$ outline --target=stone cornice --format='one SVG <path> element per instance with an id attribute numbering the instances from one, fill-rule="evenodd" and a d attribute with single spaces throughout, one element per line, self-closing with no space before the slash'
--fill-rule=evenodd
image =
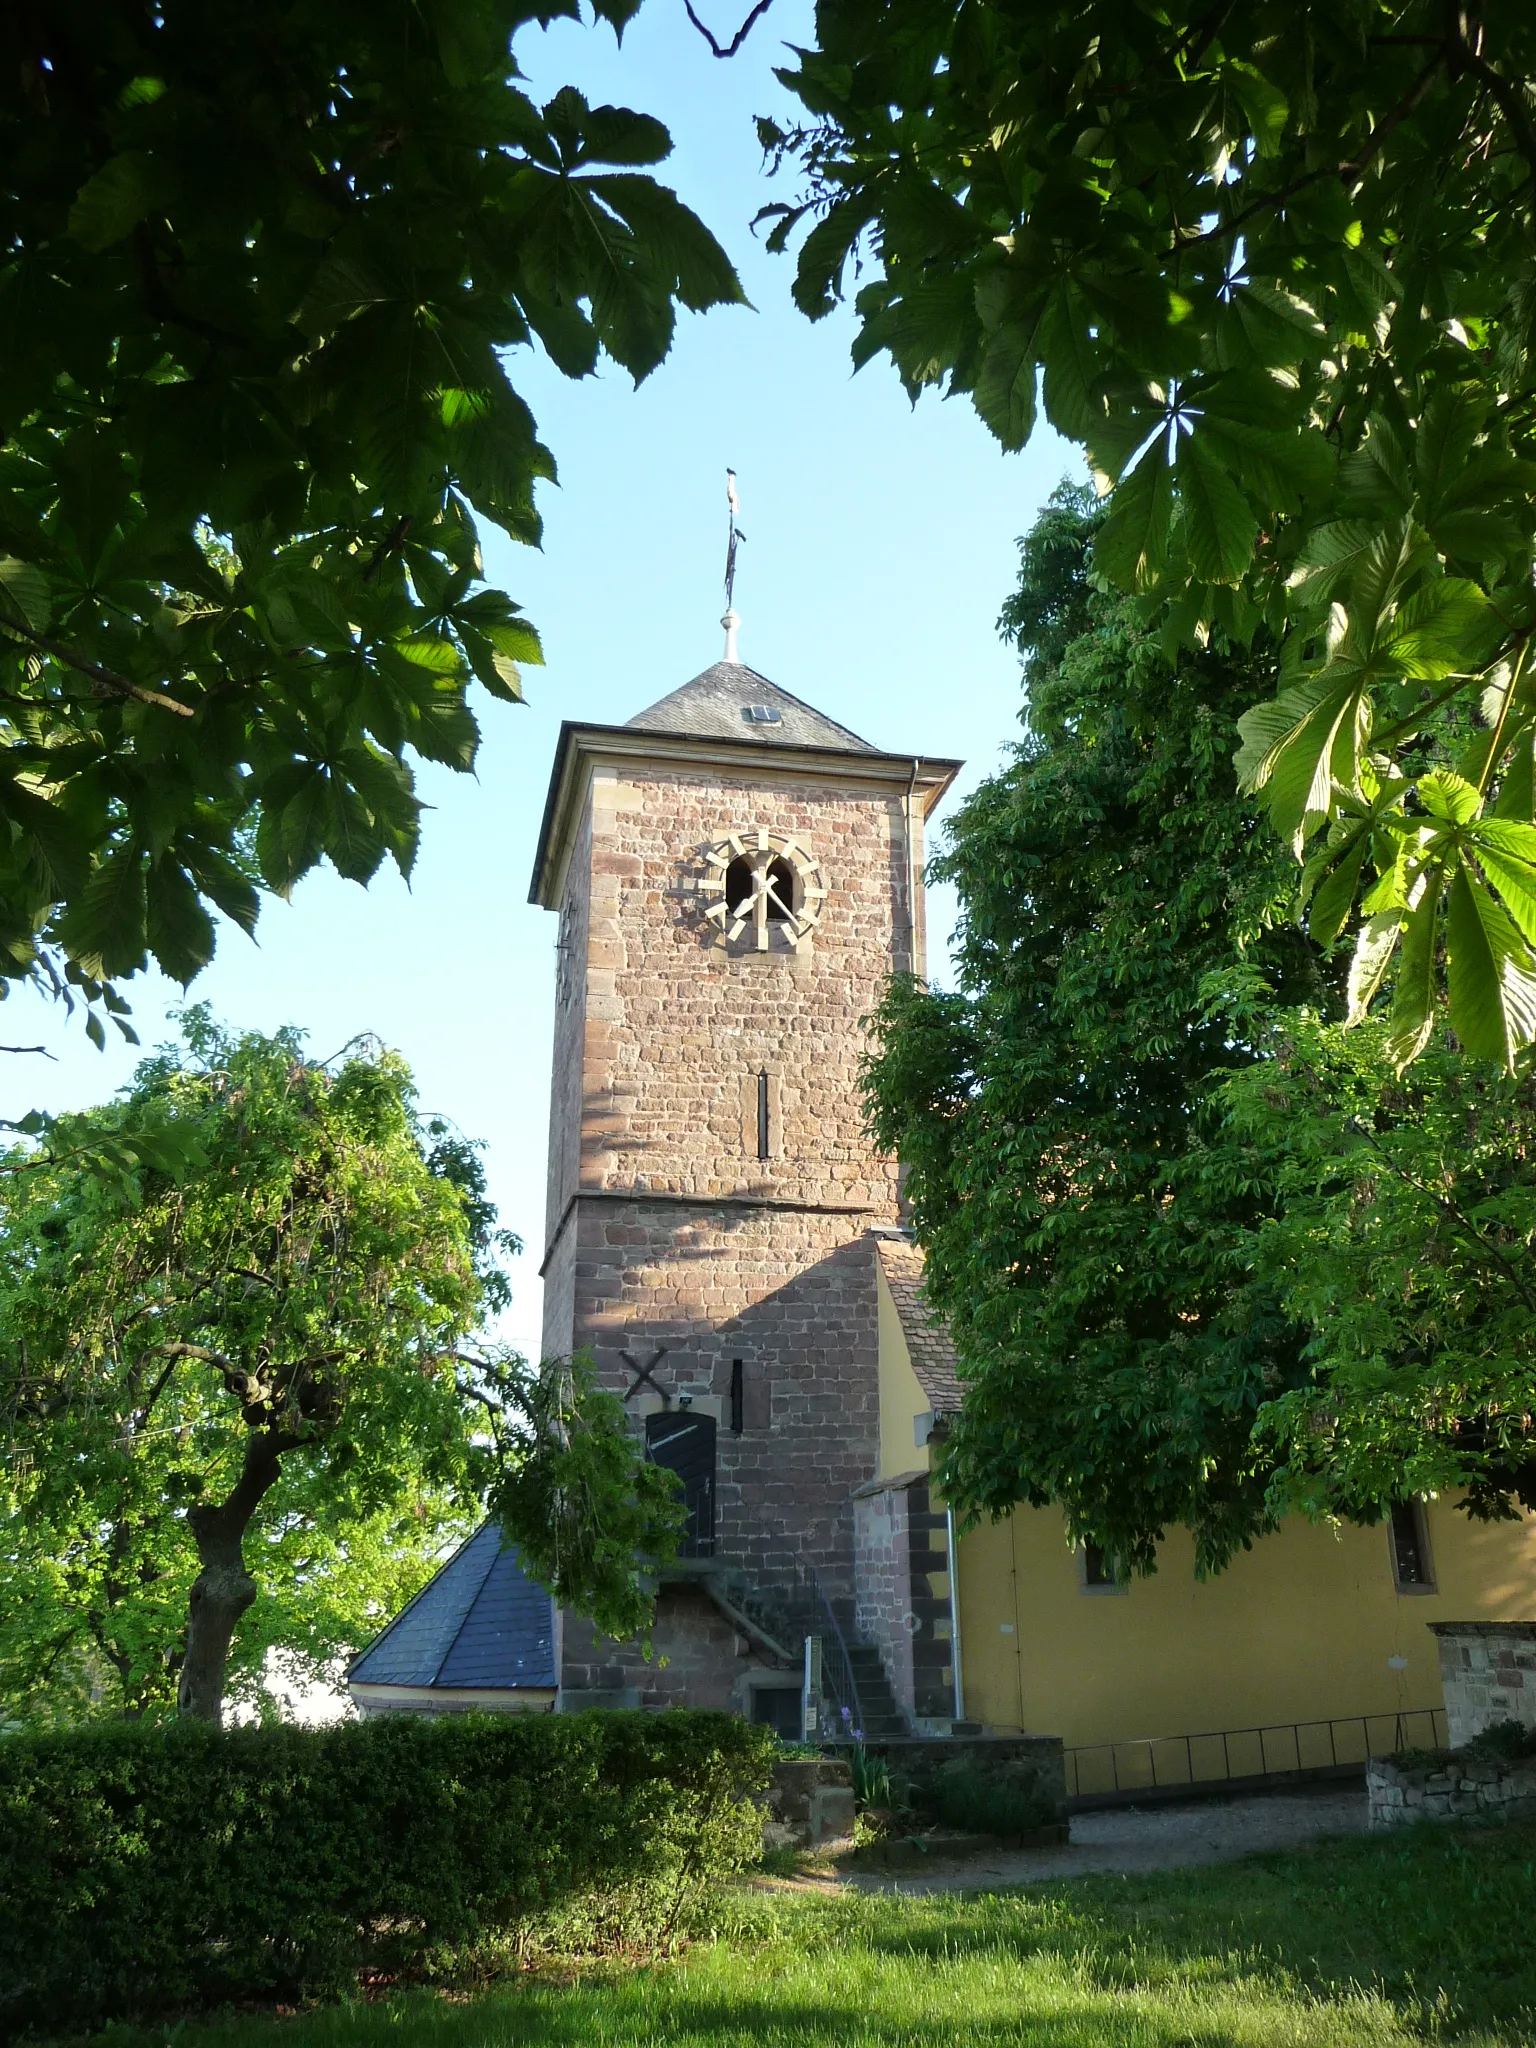
<path id="1" fill-rule="evenodd" d="M 834 1204 L 779 1197 L 724 1194 L 697 1195 L 632 1188 L 606 1188 L 578 1187 L 569 1197 L 550 1236 L 537 1277 L 542 1280 L 577 1206 L 582 1202 L 619 1203 L 658 1207 L 679 1207 L 710 1210 L 751 1209 L 829 1216 L 889 1215 L 889 1204 Z"/>
<path id="2" fill-rule="evenodd" d="M 757 781 L 821 779 L 847 786 L 872 785 L 912 793 L 925 820 L 964 764 L 958 760 L 872 752 L 857 752 L 744 738 L 739 741 L 566 721 L 561 726 L 539 838 L 529 896 L 530 903 L 557 909 L 570 845 L 593 768 L 601 764 L 708 767 Z"/>

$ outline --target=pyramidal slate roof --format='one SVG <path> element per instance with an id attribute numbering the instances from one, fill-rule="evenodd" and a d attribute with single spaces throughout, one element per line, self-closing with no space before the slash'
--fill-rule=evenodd
<path id="1" fill-rule="evenodd" d="M 710 738 L 749 739 L 766 743 L 872 754 L 880 750 L 743 664 L 720 661 L 625 723 L 629 729 Z M 777 718 L 756 719 L 750 714 L 757 706 L 778 714 Z"/>
<path id="2" fill-rule="evenodd" d="M 554 1608 L 550 1593 L 525 1575 L 515 1548 L 503 1548 L 500 1528 L 487 1522 L 468 1540 L 348 1669 L 348 1682 L 359 1684 L 499 1690 L 556 1687 Z"/>

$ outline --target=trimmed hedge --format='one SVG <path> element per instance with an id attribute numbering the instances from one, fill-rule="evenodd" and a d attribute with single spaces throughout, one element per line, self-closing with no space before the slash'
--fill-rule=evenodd
<path id="1" fill-rule="evenodd" d="M 489 1967 L 547 1938 L 556 1926 L 583 1944 L 664 1943 L 702 1885 L 744 1863 L 757 1851 L 762 1815 L 751 1797 L 769 1778 L 771 1735 L 723 1713 L 673 1712 L 524 1717 L 385 1718 L 315 1730 L 279 1726 L 222 1731 L 198 1724 L 118 1725 L 0 1739 L 0 2037 L 39 2024 L 54 2029 L 246 1997 L 335 1995 L 363 1973 L 430 1975 Z"/>

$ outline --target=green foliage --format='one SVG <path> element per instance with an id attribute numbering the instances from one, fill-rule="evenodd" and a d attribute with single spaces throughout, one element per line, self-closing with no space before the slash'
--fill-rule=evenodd
<path id="1" fill-rule="evenodd" d="M 80 1120 L 107 1135 L 152 1103 L 194 1130 L 200 1163 L 177 1181 L 145 1164 L 127 1186 L 101 1178 L 88 1156 L 14 1155 L 0 1185 L 0 1386 L 8 1451 L 0 1663 L 11 1705 L 144 1712 L 174 1699 L 200 1545 L 195 1524 L 233 1499 L 258 1458 L 269 1489 L 256 1497 L 245 1560 L 255 1598 L 235 1648 L 232 1676 L 241 1696 L 259 1696 L 266 1649 L 281 1644 L 312 1670 L 366 1638 L 474 1511 L 493 1465 L 453 1352 L 481 1315 L 472 1226 L 458 1185 L 434 1169 L 416 1117 L 410 1074 L 399 1057 L 359 1046 L 329 1069 L 305 1059 L 297 1032 L 231 1037 L 197 1009 L 186 1017 L 186 1043 L 144 1061 L 126 1097 Z"/>
<path id="2" fill-rule="evenodd" d="M 887 1808 L 893 1803 L 889 1765 L 886 1757 L 872 1756 L 861 1744 L 854 1747 L 850 1756 L 853 1789 L 858 1809 Z"/>
<path id="3" fill-rule="evenodd" d="M 642 1457 L 620 1401 L 597 1384 L 588 1360 L 551 1361 L 527 1386 L 520 1403 L 517 1455 L 505 1462 L 490 1494 L 491 1510 L 528 1569 L 562 1601 L 589 1615 L 606 1634 L 621 1640 L 637 1635 L 647 1642 L 654 1609 L 655 1569 L 675 1555 L 688 1521 L 673 1472 Z"/>
<path id="4" fill-rule="evenodd" d="M 7 1453 L 0 1477 L 7 1535 L 0 1544 L 0 1700 L 22 1718 L 164 1711 L 179 1694 L 183 1709 L 217 1716 L 227 1680 L 238 1699 L 261 1704 L 267 1652 L 278 1647 L 308 1677 L 360 1646 L 409 1598 L 491 1495 L 531 1566 L 565 1602 L 629 1633 L 649 1620 L 650 1591 L 635 1562 L 670 1557 L 679 1523 L 670 1476 L 648 1465 L 619 1413 L 567 1365 L 533 1371 L 512 1353 L 473 1344 L 484 1315 L 506 1299 L 498 1258 L 516 1242 L 496 1228 L 475 1146 L 437 1120 L 422 1127 L 405 1062 L 365 1042 L 325 1067 L 305 1058 L 299 1033 L 229 1035 L 197 1008 L 185 1017 L 186 1043 L 144 1061 L 124 1099 L 76 1119 L 74 1151 L 14 1153 L 0 1173 L 0 1419 Z M 156 1112 L 182 1134 L 182 1173 L 174 1179 L 148 1159 L 105 1177 L 96 1152 Z"/>
<path id="5" fill-rule="evenodd" d="M 409 874 L 420 828 L 412 758 L 469 771 L 479 739 L 470 685 L 517 702 L 520 664 L 540 660 L 537 634 L 505 593 L 484 586 L 477 520 L 536 543 L 535 485 L 555 468 L 507 374 L 508 351 L 537 344 L 572 378 L 592 374 L 604 352 L 640 380 L 666 356 L 677 308 L 741 301 L 732 268 L 705 228 L 643 169 L 667 157 L 671 139 L 655 119 L 562 90 L 540 108 L 520 88 L 510 44 L 519 29 L 578 11 L 577 0 L 352 0 L 262 8 L 259 36 L 242 8 L 48 0 L 0 19 L 0 979 L 29 976 L 123 1019 L 113 981 L 154 961 L 184 983 L 212 956 L 217 912 L 249 931 L 262 888 L 284 895 L 320 860 L 363 882 L 388 858 Z M 595 13 L 621 30 L 633 0 L 599 0 Z"/>
<path id="6" fill-rule="evenodd" d="M 1028 1785 L 998 1773 L 986 1771 L 967 1759 L 956 1759 L 942 1766 L 914 1799 L 920 1815 L 941 1825 L 958 1831 L 1017 1839 L 1058 1819 L 1055 1808 Z"/>
<path id="7" fill-rule="evenodd" d="M 1147 8 L 1132 0 L 1012 7 L 1003 0 L 819 0 L 816 45 L 782 76 L 804 103 L 808 124 L 791 134 L 763 122 L 764 145 L 805 172 L 803 197 L 771 208 L 775 247 L 809 219 L 794 290 L 812 318 L 838 299 L 850 258 L 861 275 L 855 361 L 887 352 L 909 390 L 965 391 L 1005 448 L 1022 447 L 1039 416 L 1084 448 L 1109 507 L 1097 564 L 1174 646 L 1278 649 L 1280 674 L 1256 665 L 1239 696 L 1241 777 L 1306 864 L 1315 936 L 1358 926 L 1359 1016 L 1395 969 L 1391 1058 L 1402 1068 L 1425 1050 L 1443 1005 L 1466 1052 L 1513 1068 L 1536 1035 L 1536 825 L 1533 814 L 1536 485 L 1536 15 L 1519 0 L 1462 11 L 1428 0 Z"/>
<path id="8" fill-rule="evenodd" d="M 965 1405 L 940 1459 L 946 1497 L 971 1513 L 1059 1501 L 1075 1533 L 1145 1570 L 1168 1523 L 1192 1525 L 1202 1566 L 1218 1565 L 1269 1521 L 1262 1478 L 1250 1470 L 1250 1432 L 1260 1404 L 1303 1377 L 1298 1340 L 1270 1287 L 1248 1283 L 1249 1233 L 1275 1201 L 1268 1157 L 1225 1125 L 1209 1099 L 1212 1072 L 1256 1056 L 1254 1036 L 1208 1008 L 1199 990 L 1210 973 L 1267 974 L 1290 998 L 1327 995 L 1313 948 L 1281 922 L 1292 886 L 1289 861 L 1239 797 L 1230 765 L 1234 718 L 1252 685 L 1246 665 L 1205 655 L 1170 665 L 1124 601 L 1092 592 L 1085 556 L 1096 520 L 1075 494 L 1063 493 L 1022 546 L 1021 583 L 1003 622 L 1030 647 L 1028 733 L 1005 771 L 983 783 L 958 814 L 932 873 L 960 891 L 956 994 L 898 982 L 881 1006 L 867 1095 L 878 1140 L 901 1154 L 933 1306 L 947 1317 L 970 1380 Z"/>
<path id="9" fill-rule="evenodd" d="M 310 1997 L 348 1992 L 364 1971 L 448 1976 L 514 1960 L 558 1919 L 589 1945 L 666 1948 L 703 1887 L 749 1860 L 760 1844 L 761 1812 L 748 1796 L 766 1783 L 771 1743 L 766 1733 L 725 1714 L 392 1718 L 319 1730 L 272 1728 L 219 1732 L 187 1723 L 11 1738 L 0 1744 L 0 2009 L 9 2028 L 45 2022 L 50 2030 L 253 1995 Z"/>
<path id="10" fill-rule="evenodd" d="M 1250 671 L 1228 655 L 1166 661 L 1124 600 L 1093 592 L 1085 551 L 1103 532 L 1070 494 L 1055 501 L 1024 546 L 1021 583 L 1003 618 L 1029 651 L 1029 735 L 1004 773 L 983 784 L 959 815 L 935 869 L 961 892 L 958 993 L 897 984 L 883 1003 L 867 1086 L 876 1132 L 903 1157 L 933 1304 L 948 1317 L 970 1385 L 939 1464 L 947 1497 L 970 1515 L 1057 1502 L 1074 1535 L 1145 1571 L 1168 1524 L 1191 1527 L 1200 1569 L 1212 1569 L 1289 1511 L 1374 1522 L 1394 1500 L 1455 1490 L 1476 1517 L 1536 1504 L 1533 1248 L 1536 1244 L 1536 1083 L 1434 1043 L 1403 1073 L 1394 1018 L 1336 1021 L 1361 988 L 1285 921 L 1294 870 L 1235 789 L 1228 744 Z"/>
<path id="11" fill-rule="evenodd" d="M 1267 1405 L 1258 1418 L 1258 1450 L 1271 1471 L 1270 1504 L 1372 1520 L 1392 1499 L 1464 1489 L 1469 1512 L 1484 1518 L 1510 1515 L 1515 1500 L 1535 1508 L 1536 1316 L 1536 1082 L 1469 1065 L 1437 1046 L 1400 1080 L 1394 1075 L 1387 1024 L 1374 1022 L 1351 1034 L 1303 1012 L 1274 1019 L 1268 1058 L 1229 1079 L 1222 1092 L 1229 1126 L 1268 1158 L 1277 1198 L 1273 1213 L 1256 1223 L 1247 1256 L 1306 1338 L 1307 1379 Z"/>
<path id="12" fill-rule="evenodd" d="M 657 1968 L 551 1972 L 461 2002 L 420 1991 L 293 2017 L 236 2016 L 185 2025 L 175 2048 L 490 2048 L 589 2041 L 616 2048 L 684 2042 L 691 2048 L 955 2048 L 1262 2048 L 1422 2048 L 1426 2041 L 1498 2048 L 1531 2043 L 1536 1981 L 1527 1924 L 1536 1830 L 1508 1828 L 1394 1830 L 1384 1836 L 1340 1837 L 1215 1867 L 1073 1876 L 1069 1881 L 963 1891 L 800 1886 L 723 1900 L 713 1911 L 725 1935 Z M 113 2048 L 166 2048 L 160 2029 L 113 2035 Z"/>

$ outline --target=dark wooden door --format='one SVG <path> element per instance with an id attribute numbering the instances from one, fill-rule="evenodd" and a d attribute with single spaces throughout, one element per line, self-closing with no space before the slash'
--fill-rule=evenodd
<path id="1" fill-rule="evenodd" d="M 678 1474 L 688 1522 L 678 1555 L 685 1558 L 713 1556 L 716 1425 L 712 1416 L 682 1411 L 654 1413 L 645 1421 L 648 1457 Z"/>

